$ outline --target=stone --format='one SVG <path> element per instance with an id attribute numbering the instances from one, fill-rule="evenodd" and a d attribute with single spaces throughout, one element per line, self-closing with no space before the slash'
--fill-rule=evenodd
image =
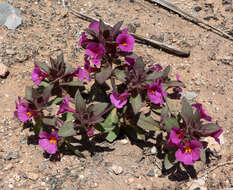
<path id="1" fill-rule="evenodd" d="M 184 97 L 189 101 L 194 101 L 197 96 L 198 96 L 197 93 L 190 91 L 185 91 L 181 93 L 182 97 Z"/>
<path id="2" fill-rule="evenodd" d="M 197 13 L 198 12 L 202 10 L 203 9 L 199 6 L 195 6 L 194 9 Z"/>
<path id="3" fill-rule="evenodd" d="M 232 0 L 222 0 L 222 5 L 232 4 Z"/>
<path id="4" fill-rule="evenodd" d="M 154 146 L 153 146 L 150 151 L 152 155 L 153 154 L 156 154 L 157 152 L 157 148 Z"/>
<path id="5" fill-rule="evenodd" d="M 116 175 L 120 175 L 119 174 L 123 173 L 123 171 L 122 167 L 118 166 L 114 164 L 111 168 L 111 169 Z"/>
<path id="6" fill-rule="evenodd" d="M 31 172 L 27 174 L 27 177 L 30 179 L 35 181 L 38 180 L 39 176 L 37 173 L 33 173 Z"/>
<path id="7" fill-rule="evenodd" d="M 136 31 L 136 26 L 132 24 L 128 24 L 127 27 L 127 31 L 130 33 L 135 33 Z"/>
<path id="8" fill-rule="evenodd" d="M 233 10 L 233 6 L 231 5 L 225 8 L 226 13 L 227 12 L 232 12 Z"/>
<path id="9" fill-rule="evenodd" d="M 119 141 L 121 142 L 120 143 L 124 145 L 128 143 L 128 140 L 127 139 L 123 139 Z"/>
<path id="10" fill-rule="evenodd" d="M 7 157 L 4 159 L 8 160 L 17 159 L 19 158 L 19 153 L 17 152 L 13 153 L 15 152 L 10 152 L 5 156 Z"/>
<path id="11" fill-rule="evenodd" d="M 8 71 L 8 67 L 1 63 L 0 64 L 0 77 L 5 77 L 7 75 Z"/>
<path id="12" fill-rule="evenodd" d="M 149 171 L 146 175 L 150 177 L 154 177 L 155 175 L 154 169 L 153 169 L 149 170 Z"/>
<path id="13" fill-rule="evenodd" d="M 9 4 L 5 3 L 0 3 L 0 24 L 4 24 L 8 29 L 16 29 L 23 21 L 20 15 L 20 11 Z"/>
<path id="14" fill-rule="evenodd" d="M 6 54 L 9 55 L 15 55 L 16 53 L 14 50 L 10 49 L 6 49 Z"/>

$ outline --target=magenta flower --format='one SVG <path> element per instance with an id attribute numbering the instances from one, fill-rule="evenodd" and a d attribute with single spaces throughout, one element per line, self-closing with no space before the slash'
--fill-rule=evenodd
<path id="1" fill-rule="evenodd" d="M 31 77 L 34 82 L 35 85 L 39 85 L 43 79 L 47 77 L 48 75 L 40 70 L 40 68 L 35 64 L 34 70 L 32 72 Z"/>
<path id="2" fill-rule="evenodd" d="M 85 77 L 87 80 L 88 81 L 89 81 L 90 83 L 91 79 L 90 73 L 93 72 L 97 72 L 98 70 L 98 68 L 92 67 L 91 68 L 90 63 L 88 59 L 88 56 L 85 56 L 84 60 L 85 60 L 84 68 L 83 69 L 80 67 L 79 66 L 78 74 L 79 80 L 82 81 L 83 81 Z"/>
<path id="3" fill-rule="evenodd" d="M 164 68 L 159 64 L 154 65 L 151 69 L 153 71 L 159 72 Z"/>
<path id="4" fill-rule="evenodd" d="M 106 52 L 104 47 L 103 44 L 101 44 L 91 43 L 87 45 L 86 49 L 86 53 L 87 55 L 92 57 L 91 60 L 94 65 L 99 66 L 101 65 L 101 58 Z"/>
<path id="5" fill-rule="evenodd" d="M 126 29 L 124 29 L 121 34 L 118 35 L 116 39 L 116 42 L 119 47 L 122 51 L 129 52 L 131 52 L 133 50 L 134 46 L 135 40 L 133 36 L 128 34 Z"/>
<path id="6" fill-rule="evenodd" d="M 69 104 L 69 98 L 67 97 L 66 96 L 60 105 L 60 107 L 57 113 L 58 114 L 56 115 L 61 114 L 65 112 L 70 112 L 74 113 L 75 111 L 73 108 L 69 107 L 68 102 Z"/>
<path id="7" fill-rule="evenodd" d="M 202 143 L 197 140 L 191 140 L 191 142 L 185 142 L 185 144 L 184 146 L 179 148 L 175 153 L 176 160 L 177 160 L 184 163 L 186 165 L 193 165 L 195 161 L 199 159 L 200 157 L 200 150 L 202 147 Z"/>
<path id="8" fill-rule="evenodd" d="M 20 118 L 20 121 L 25 122 L 32 118 L 35 114 L 36 116 L 36 111 L 35 111 L 30 108 L 29 109 L 29 104 L 27 102 L 23 102 L 21 98 L 19 97 L 18 96 L 19 105 L 16 101 L 16 111 L 14 112 L 15 118 L 16 116 L 19 120 Z"/>
<path id="9" fill-rule="evenodd" d="M 90 29 L 98 33 L 99 31 L 99 22 L 98 21 L 94 21 L 87 27 Z"/>
<path id="10" fill-rule="evenodd" d="M 131 66 L 133 66 L 135 64 L 136 60 L 136 59 L 129 57 L 125 57 L 125 59 L 126 65 Z"/>
<path id="11" fill-rule="evenodd" d="M 219 129 L 219 130 L 211 134 L 210 136 L 214 138 L 219 145 L 220 143 L 220 139 L 218 137 L 223 133 L 223 129 Z"/>
<path id="12" fill-rule="evenodd" d="M 127 99 L 130 94 L 126 91 L 127 92 L 125 92 L 121 94 L 119 94 L 115 92 L 113 92 L 110 96 L 111 103 L 115 105 L 114 106 L 120 109 L 121 108 L 127 103 Z"/>
<path id="13" fill-rule="evenodd" d="M 90 127 L 88 127 L 87 130 L 87 135 L 89 136 L 93 136 L 94 134 L 94 132 L 92 128 Z"/>
<path id="14" fill-rule="evenodd" d="M 166 97 L 167 95 L 166 91 L 163 90 L 163 88 L 162 83 L 160 79 L 157 79 L 156 82 L 154 82 L 151 84 L 147 86 L 147 94 L 150 100 L 155 104 L 163 104 L 164 102 L 163 97 Z"/>
<path id="15" fill-rule="evenodd" d="M 58 133 L 54 131 L 50 134 L 48 134 L 48 133 L 44 131 L 40 133 L 39 136 L 40 137 L 39 142 L 40 147 L 46 151 L 47 153 L 51 154 L 55 154 L 57 151 L 57 142 L 58 142 L 60 138 L 57 134 Z"/>
<path id="16" fill-rule="evenodd" d="M 198 103 L 194 104 L 192 104 L 192 106 L 199 110 L 200 114 L 200 118 L 202 118 L 206 120 L 207 121 L 211 121 L 212 119 L 210 116 L 205 113 L 205 110 L 202 106 L 202 104 Z"/>
<path id="17" fill-rule="evenodd" d="M 175 126 L 174 126 L 170 132 L 170 135 L 168 141 L 168 145 L 172 147 L 176 145 L 179 145 L 180 144 L 184 137 L 184 131 L 179 128 Z"/>
<path id="18" fill-rule="evenodd" d="M 82 34 L 82 36 L 79 41 L 78 44 L 79 46 L 83 46 L 82 45 L 89 42 L 90 41 L 86 36 L 85 32 L 82 32 L 81 36 Z"/>

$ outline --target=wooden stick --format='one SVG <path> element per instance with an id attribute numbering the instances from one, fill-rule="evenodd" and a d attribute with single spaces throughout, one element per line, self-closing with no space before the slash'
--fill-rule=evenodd
<path id="1" fill-rule="evenodd" d="M 233 41 L 233 37 L 225 32 L 213 26 L 212 26 L 205 22 L 183 11 L 179 8 L 173 4 L 165 0 L 145 0 L 151 3 L 156 3 L 161 6 L 178 14 L 188 20 L 198 25 L 199 26 L 204 27 L 199 24 L 203 24 L 206 27 L 211 31 L 223 37 L 232 41 Z"/>
<path id="2" fill-rule="evenodd" d="M 139 35 L 133 33 L 129 33 L 135 38 L 138 43 L 142 43 L 144 44 L 151 45 L 153 47 L 159 48 L 169 53 L 172 53 L 178 56 L 184 57 L 188 57 L 190 55 L 190 51 L 187 51 L 181 50 L 177 48 L 172 46 L 155 40 L 149 39 Z M 84 14 L 79 12 L 79 11 L 72 9 L 70 9 L 72 14 L 73 14 L 78 17 L 84 20 L 91 22 L 95 21 L 99 21 L 98 19 L 90 16 L 88 16 Z M 104 23 L 110 26 L 112 26 L 112 25 L 108 23 Z"/>
<path id="3" fill-rule="evenodd" d="M 232 165 L 233 167 L 233 161 L 231 161 L 227 162 L 221 163 L 217 165 L 213 168 L 212 168 L 203 174 L 198 177 L 202 177 L 209 174 L 211 172 L 220 167 L 228 165 Z"/>

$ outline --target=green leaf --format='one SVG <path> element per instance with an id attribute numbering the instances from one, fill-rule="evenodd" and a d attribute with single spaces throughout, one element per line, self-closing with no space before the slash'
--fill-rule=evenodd
<path id="1" fill-rule="evenodd" d="M 200 151 L 200 160 L 204 163 L 206 163 L 206 149 L 203 149 L 203 147 Z"/>
<path id="2" fill-rule="evenodd" d="M 108 66 L 102 67 L 101 68 L 100 72 L 96 73 L 96 80 L 99 84 L 103 84 L 111 75 L 112 72 L 112 68 L 110 64 L 106 65 Z"/>
<path id="3" fill-rule="evenodd" d="M 74 146 L 69 143 L 66 143 L 70 150 L 72 150 L 74 153 L 75 154 L 80 157 L 85 158 L 85 156 Z"/>
<path id="4" fill-rule="evenodd" d="M 124 82 L 126 81 L 126 74 L 124 70 L 115 69 L 114 72 L 115 75 L 119 81 Z"/>
<path id="5" fill-rule="evenodd" d="M 170 132 L 173 127 L 175 126 L 179 128 L 179 124 L 177 120 L 175 118 L 171 118 L 167 117 L 166 119 L 165 117 L 165 123 L 167 132 Z"/>
<path id="6" fill-rule="evenodd" d="M 46 119 L 46 117 L 42 119 L 43 124 L 51 126 L 56 126 L 56 118 L 48 117 Z"/>
<path id="7" fill-rule="evenodd" d="M 183 98 L 182 101 L 182 106 L 181 115 L 186 123 L 187 125 L 193 118 L 193 111 L 191 106 L 188 102 L 186 98 Z"/>
<path id="8" fill-rule="evenodd" d="M 46 63 L 39 62 L 35 62 L 35 63 L 39 68 L 45 72 L 45 73 L 50 74 L 50 69 Z"/>
<path id="9" fill-rule="evenodd" d="M 144 73 L 145 72 L 144 67 L 145 69 L 145 63 L 144 63 L 142 58 L 140 57 L 139 56 L 136 60 L 136 62 L 133 67 L 133 69 L 134 69 L 137 76 L 138 76 Z"/>
<path id="10" fill-rule="evenodd" d="M 33 92 L 31 91 L 33 91 L 32 87 L 26 86 L 25 93 L 26 98 L 25 96 L 25 98 L 30 101 L 33 101 L 33 94 L 32 96 Z"/>
<path id="11" fill-rule="evenodd" d="M 168 66 L 162 71 L 163 73 L 162 78 L 168 78 L 169 73 L 171 68 L 170 65 Z"/>
<path id="12" fill-rule="evenodd" d="M 139 127 L 135 125 L 131 125 L 123 128 L 126 134 L 132 138 L 136 140 L 141 140 L 145 141 L 146 137 L 145 139 L 145 134 L 144 130 Z"/>
<path id="13" fill-rule="evenodd" d="M 73 121 L 75 118 L 72 112 L 66 112 L 66 122 Z"/>
<path id="14" fill-rule="evenodd" d="M 76 70 L 76 69 L 73 68 L 70 64 L 66 64 L 65 71 L 64 75 L 66 75 Z"/>
<path id="15" fill-rule="evenodd" d="M 184 88 L 185 87 L 184 83 L 176 81 L 170 81 L 166 83 L 167 87 L 167 88 L 176 87 L 180 87 Z"/>
<path id="16" fill-rule="evenodd" d="M 33 128 L 33 130 L 35 134 L 35 135 L 39 135 L 40 131 L 41 133 L 43 128 L 42 127 L 42 122 L 39 118 L 39 120 L 34 121 L 36 122 Z"/>
<path id="17" fill-rule="evenodd" d="M 66 121 L 60 129 L 59 128 L 58 135 L 62 137 L 67 137 L 72 136 L 76 134 L 76 131 L 74 130 L 74 126 L 73 122 L 69 121 L 67 123 Z"/>
<path id="18" fill-rule="evenodd" d="M 202 135 L 207 136 L 215 132 L 216 132 L 221 129 L 221 127 L 214 123 L 207 123 L 209 124 L 205 124 L 200 127 L 200 131 Z"/>
<path id="19" fill-rule="evenodd" d="M 40 81 L 42 82 L 38 85 L 44 87 L 50 86 L 49 85 L 49 83 L 44 81 Z"/>
<path id="20" fill-rule="evenodd" d="M 108 107 L 108 103 L 103 103 L 99 102 L 99 103 L 94 104 L 92 108 L 92 109 L 94 116 L 97 116 L 101 113 Z"/>
<path id="21" fill-rule="evenodd" d="M 47 103 L 49 107 L 50 106 L 53 105 L 58 104 L 63 101 L 64 98 L 56 97 L 58 98 L 55 98 Z"/>
<path id="22" fill-rule="evenodd" d="M 118 121 L 117 110 L 115 107 L 107 117 L 105 121 L 101 123 L 100 124 L 106 133 L 107 132 L 108 132 L 114 129 L 116 124 L 118 124 Z"/>
<path id="23" fill-rule="evenodd" d="M 138 93 L 136 97 L 132 97 L 131 95 L 130 100 L 130 102 L 132 106 L 134 113 L 135 114 L 137 114 L 139 111 L 141 107 L 142 101 L 141 95 L 139 94 Z"/>
<path id="24" fill-rule="evenodd" d="M 141 112 L 139 119 L 137 123 L 138 126 L 146 130 L 155 131 L 160 130 L 160 127 L 159 122 L 156 121 L 151 118 L 153 117 L 147 116 L 147 117 L 143 114 Z"/>
<path id="25" fill-rule="evenodd" d="M 44 88 L 43 93 L 43 97 L 45 102 L 46 101 L 47 102 L 51 96 L 52 88 L 53 90 L 54 85 L 51 84 L 49 85 L 48 86 Z"/>
<path id="26" fill-rule="evenodd" d="M 110 142 L 112 142 L 116 139 L 118 135 L 120 130 L 119 129 L 118 127 L 115 127 L 114 130 L 111 131 L 107 134 L 106 139 L 107 140 Z"/>
<path id="27" fill-rule="evenodd" d="M 174 164 L 178 162 L 175 160 L 174 153 L 169 153 L 171 154 L 167 154 L 165 155 L 164 164 L 165 169 L 167 170 L 171 169 L 174 165 Z"/>
<path id="28" fill-rule="evenodd" d="M 146 77 L 146 80 L 150 80 L 154 81 L 159 78 L 163 76 L 163 72 L 154 72 L 150 74 L 149 73 Z"/>
<path id="29" fill-rule="evenodd" d="M 83 83 L 82 82 L 78 80 L 74 80 L 74 81 L 62 83 L 59 85 L 66 86 L 83 86 Z"/>
<path id="30" fill-rule="evenodd" d="M 76 109 L 76 111 L 79 113 L 81 113 L 85 111 L 86 109 L 86 105 L 85 101 L 81 95 L 79 90 L 78 89 L 75 95 Z"/>

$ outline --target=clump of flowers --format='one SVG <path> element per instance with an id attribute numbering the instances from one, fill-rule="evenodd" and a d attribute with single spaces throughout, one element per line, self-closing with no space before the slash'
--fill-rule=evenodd
<path id="1" fill-rule="evenodd" d="M 156 64 L 148 68 L 142 58 L 138 56 L 133 52 L 135 41 L 133 36 L 128 33 L 126 29 L 121 30 L 122 21 L 111 27 L 101 22 L 92 22 L 82 35 L 78 43 L 85 50 L 84 63 L 84 67 L 78 66 L 75 68 L 65 62 L 62 54 L 55 59 L 50 58 L 50 65 L 39 62 L 34 62 L 35 66 L 31 77 L 35 86 L 26 87 L 26 95 L 24 99 L 19 97 L 14 115 L 23 123 L 32 122 L 35 133 L 38 137 L 38 142 L 41 148 L 50 154 L 58 154 L 65 148 L 69 149 L 79 156 L 83 156 L 74 144 L 74 142 L 82 142 L 87 145 L 95 135 L 101 134 L 107 141 L 112 142 L 117 138 L 120 133 L 128 136 L 132 139 L 145 140 L 149 131 L 163 131 L 166 137 L 163 142 L 163 151 L 165 155 L 164 164 L 167 170 L 179 161 L 186 165 L 192 165 L 201 158 L 201 154 L 206 148 L 203 144 L 203 138 L 209 136 L 213 137 L 220 144 L 219 137 L 223 131 L 217 123 L 209 123 L 212 119 L 206 113 L 202 105 L 198 103 L 190 105 L 187 100 L 183 98 L 181 102 L 182 106 L 181 112 L 175 114 L 170 110 L 168 100 L 181 92 L 184 87 L 184 83 L 180 80 L 180 76 L 178 73 L 175 80 L 170 79 L 170 65 L 164 68 L 160 65 Z"/>

